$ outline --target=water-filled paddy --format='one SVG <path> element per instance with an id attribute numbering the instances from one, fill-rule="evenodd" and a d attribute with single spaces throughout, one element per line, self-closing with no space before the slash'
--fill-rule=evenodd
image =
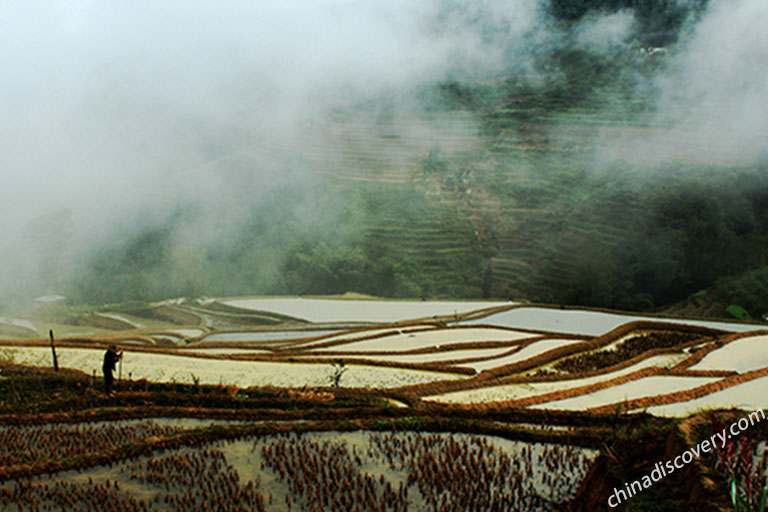
<path id="1" fill-rule="evenodd" d="M 428 353 L 397 355 L 357 355 L 354 357 L 363 358 L 369 360 L 408 363 L 423 363 L 482 358 L 492 358 L 514 349 L 509 347 L 501 347 L 503 348 L 464 350 L 457 350 Z M 317 357 L 316 353 L 305 356 L 297 356 L 300 357 Z M 461 363 L 457 366 L 463 366 L 466 364 Z"/>
<path id="2" fill-rule="evenodd" d="M 195 338 L 202 335 L 205 331 L 201 329 L 193 328 L 187 329 L 169 329 L 162 331 L 168 333 L 175 334 L 182 337 L 187 338 Z"/>
<path id="3" fill-rule="evenodd" d="M 155 344 L 150 340 L 145 339 L 127 338 L 121 338 L 118 343 L 123 344 L 151 346 Z"/>
<path id="4" fill-rule="evenodd" d="M 135 380 L 143 378 L 155 382 L 182 382 L 191 383 L 196 379 L 202 384 L 216 384 L 235 385 L 239 387 L 262 386 L 297 387 L 309 386 L 314 387 L 328 386 L 332 368 L 327 364 L 286 363 L 255 361 L 241 361 L 126 351 L 123 361 L 122 375 Z M 357 365 L 350 365 L 341 382 L 341 387 L 356 387 L 387 388 L 445 380 L 463 378 L 459 375 L 415 370 Z M 63 367 L 78 369 L 88 374 L 96 372 L 100 375 L 103 356 L 103 350 L 71 348 L 58 348 L 59 364 Z M 50 366 L 51 356 L 50 347 L 8 347 L 3 349 L 6 356 L 11 357 L 18 363 L 34 366 Z"/>
<path id="5" fill-rule="evenodd" d="M 472 434 L 383 433 L 358 431 L 276 435 L 215 442 L 196 448 L 184 448 L 162 451 L 106 467 L 64 472 L 40 479 L 16 481 L 0 484 L 0 507 L 13 512 L 47 506 L 52 510 L 95 509 L 105 499 L 124 510 L 163 510 L 196 511 L 208 509 L 281 511 L 290 510 L 340 511 L 469 510 L 507 511 L 554 510 L 557 504 L 572 496 L 596 454 L 593 450 L 561 445 L 531 444 Z"/>
<path id="6" fill-rule="evenodd" d="M 317 352 L 330 351 L 358 352 L 403 351 L 443 346 L 453 344 L 498 341 L 505 342 L 513 342 L 534 336 L 533 334 L 502 329 L 484 328 L 465 328 L 460 329 L 436 329 L 398 334 L 316 349 Z"/>
<path id="7" fill-rule="evenodd" d="M 339 342 L 345 340 L 356 340 L 362 338 L 368 338 L 374 336 L 378 336 L 389 333 L 405 333 L 415 331 L 423 331 L 437 328 L 433 325 L 423 324 L 417 324 L 406 328 L 390 326 L 378 329 L 372 328 L 361 329 L 350 332 L 345 332 L 336 335 L 325 337 L 321 339 L 312 341 L 298 343 L 294 346 L 303 350 L 312 347 L 330 342 Z"/>
<path id="8" fill-rule="evenodd" d="M 58 423 L 22 426 L 10 425 L 0 425 L 0 465 L 19 464 L 36 460 L 46 460 L 55 455 L 58 458 L 70 457 L 89 452 L 95 452 L 121 445 L 137 442 L 152 436 L 160 436 L 187 429 L 203 428 L 218 424 L 243 423 L 238 421 L 211 419 L 185 418 L 156 418 L 78 423 Z"/>
<path id="9" fill-rule="evenodd" d="M 4 317 L 0 317 L 0 324 L 6 324 L 25 328 L 31 331 L 36 331 L 36 327 L 33 322 L 23 319 L 11 319 Z"/>
<path id="10" fill-rule="evenodd" d="M 465 325 L 478 324 L 492 324 L 511 328 L 537 330 L 560 333 L 579 334 L 598 336 L 629 322 L 636 321 L 651 321 L 678 324 L 692 325 L 734 332 L 745 332 L 759 330 L 765 328 L 761 325 L 699 320 L 662 318 L 634 315 L 628 315 L 584 310 L 560 309 L 535 307 L 519 307 L 476 320 L 461 323 Z"/>
<path id="11" fill-rule="evenodd" d="M 658 416 L 677 417 L 682 417 L 708 409 L 723 409 L 738 408 L 748 411 L 753 411 L 761 409 L 768 409 L 768 394 L 766 390 L 768 386 L 768 377 L 755 379 L 693 400 L 646 408 L 647 412 Z"/>
<path id="12" fill-rule="evenodd" d="M 709 353 L 698 363 L 690 368 L 694 370 L 731 370 L 739 372 L 745 372 L 762 368 L 768 367 L 768 336 L 751 336 L 735 340 Z"/>
<path id="13" fill-rule="evenodd" d="M 519 383 L 493 386 L 426 397 L 425 400 L 446 403 L 463 403 L 468 404 L 498 402 L 526 398 L 543 394 L 590 385 L 620 377 L 650 367 L 660 367 L 665 368 L 675 365 L 684 359 L 688 355 L 666 354 L 645 359 L 633 365 L 623 369 L 590 377 L 544 382 Z"/>
<path id="14" fill-rule="evenodd" d="M 406 301 L 368 300 L 313 299 L 297 298 L 242 298 L 240 299 L 222 299 L 221 303 L 244 309 L 273 312 L 313 322 L 338 322 L 347 321 L 391 323 L 408 319 L 460 314 L 485 308 L 508 305 L 508 302 L 470 301 Z"/>
<path id="15" fill-rule="evenodd" d="M 479 371 L 520 362 L 556 349 L 562 347 L 584 341 L 579 339 L 546 339 L 531 343 L 518 351 L 509 355 L 499 358 L 467 363 L 463 363 L 459 365 L 472 368 Z"/>
<path id="16" fill-rule="evenodd" d="M 260 349 L 256 348 L 242 347 L 223 348 L 217 347 L 197 347 L 193 345 L 188 347 L 181 347 L 178 349 L 179 353 L 192 352 L 198 352 L 202 354 L 233 355 L 242 355 L 246 354 L 250 355 L 259 354 L 274 354 L 273 350 Z"/>
<path id="17" fill-rule="evenodd" d="M 657 396 L 691 389 L 715 382 L 720 379 L 715 378 L 678 376 L 650 376 L 580 396 L 532 406 L 532 408 L 564 410 L 583 410 L 650 396 Z"/>
<path id="18" fill-rule="evenodd" d="M 9 319 L 4 317 L 0 317 L 0 333 L 2 337 L 11 338 L 17 338 L 38 337 L 39 335 L 37 330 L 34 324 L 28 320 L 16 319 Z"/>
<path id="19" fill-rule="evenodd" d="M 101 313 L 97 313 L 97 315 L 113 319 L 123 323 L 124 324 L 138 328 L 143 328 L 147 326 L 142 322 L 144 321 L 139 321 L 134 317 L 129 318 L 128 315 L 123 314 L 119 314 L 111 312 L 103 312 Z"/>
<path id="20" fill-rule="evenodd" d="M 205 342 L 216 341 L 250 341 L 254 342 L 298 339 L 325 336 L 335 333 L 340 332 L 340 330 L 326 330 L 315 329 L 311 330 L 270 331 L 253 331 L 223 332 L 211 334 L 200 339 Z"/>

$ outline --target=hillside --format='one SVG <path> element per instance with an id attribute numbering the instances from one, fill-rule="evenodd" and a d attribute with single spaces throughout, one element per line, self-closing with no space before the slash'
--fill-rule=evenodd
<path id="1" fill-rule="evenodd" d="M 759 122 L 720 128 L 717 119 L 750 105 L 735 105 L 731 90 L 686 90 L 682 78 L 694 49 L 707 45 L 705 36 L 690 30 L 710 12 L 706 2 L 551 2 L 538 15 L 552 18 L 537 47 L 518 41 L 523 55 L 472 71 L 459 66 L 438 77 L 380 88 L 370 93 L 325 97 L 321 88 L 300 114 L 259 120 L 260 131 L 225 129 L 211 131 L 192 121 L 202 131 L 192 156 L 188 155 L 128 195 L 138 211 L 84 236 L 94 218 L 91 213 L 76 218 L 65 208 L 40 216 L 22 228 L 24 272 L 6 271 L 26 286 L 9 286 L 0 307 L 10 310 L 40 295 L 63 295 L 76 305 L 186 297 L 267 294 L 333 294 L 356 292 L 390 298 L 489 297 L 645 311 L 681 308 L 686 314 L 760 316 L 767 311 L 756 276 L 764 268 L 768 245 L 768 185 Z M 455 22 L 496 48 L 499 31 L 513 29 L 487 21 L 485 7 L 449 1 L 432 21 L 436 35 Z M 681 304 L 700 292 L 709 294 L 709 306 L 685 309 Z"/>
<path id="2" fill-rule="evenodd" d="M 352 291 L 392 297 L 497 297 L 650 311 L 674 303 L 727 277 L 735 278 L 764 264 L 766 241 L 765 222 L 768 191 L 763 166 L 718 166 L 679 161 L 649 170 L 621 161 L 596 165 L 602 151 L 598 140 L 626 138 L 628 129 L 644 129 L 632 115 L 617 124 L 616 115 L 598 108 L 550 114 L 552 119 L 528 119 L 533 107 L 522 112 L 497 111 L 488 115 L 462 110 L 410 115 L 379 123 L 356 121 L 357 114 L 341 115 L 311 130 L 324 134 L 323 139 L 290 156 L 304 182 L 277 187 L 267 199 L 241 211 L 239 226 L 226 226 L 231 236 L 212 247 L 176 242 L 174 233 L 198 221 L 205 205 L 183 207 L 167 224 L 139 232 L 85 262 L 67 295 L 79 300 L 101 302 L 215 294 L 342 293 Z M 265 151 L 276 151 L 289 158 L 279 146 L 253 148 L 234 159 L 220 159 L 212 169 L 236 179 L 240 168 L 257 168 L 266 161 Z M 728 304 L 745 304 L 758 317 L 764 305 L 732 291 L 725 304 L 708 312 L 723 315 Z"/>

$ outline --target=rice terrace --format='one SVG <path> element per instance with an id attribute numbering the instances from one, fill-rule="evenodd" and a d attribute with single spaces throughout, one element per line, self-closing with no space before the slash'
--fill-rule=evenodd
<path id="1" fill-rule="evenodd" d="M 105 503 L 117 510 L 594 510 L 595 503 L 606 503 L 614 489 L 652 469 L 656 459 L 672 458 L 711 433 L 712 423 L 745 415 L 737 412 L 767 408 L 768 333 L 758 324 L 628 315 L 597 310 L 476 301 L 455 302 L 389 301 L 355 298 L 285 298 L 230 298 L 128 305 L 83 316 L 92 321 L 91 335 L 76 326 L 53 339 L 59 370 L 53 370 L 51 340 L 9 336 L 0 346 L 2 377 L 0 500 L 4 510 L 88 510 Z M 703 459 L 647 489 L 634 500 L 662 499 L 703 510 L 728 502 L 713 460 Z M 124 353 L 116 395 L 104 396 L 99 368 L 107 344 L 116 344 Z M 742 445 L 765 467 L 765 442 Z M 757 423 L 744 435 L 756 440 L 766 426 Z"/>
<path id="2" fill-rule="evenodd" d="M 0 512 L 138 511 L 399 512 L 768 511 L 768 68 L 765 0 L 266 0 L 254 2 L 0 2 L 0 59 L 7 77 L 0 85 Z"/>

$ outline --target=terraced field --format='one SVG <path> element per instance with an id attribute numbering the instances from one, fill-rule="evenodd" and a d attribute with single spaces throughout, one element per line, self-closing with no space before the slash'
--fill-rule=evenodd
<path id="1" fill-rule="evenodd" d="M 385 116 L 372 120 L 366 113 L 341 112 L 307 128 L 306 142 L 298 153 L 290 141 L 275 140 L 248 150 L 244 156 L 253 167 L 281 155 L 311 173 L 330 179 L 320 188 L 328 186 L 337 200 L 347 205 L 341 222 L 370 259 L 383 255 L 394 261 L 403 262 L 416 287 L 409 296 L 517 297 L 548 300 L 552 296 L 560 297 L 583 262 L 573 254 L 594 247 L 616 248 L 632 236 L 643 205 L 634 192 L 609 178 L 592 178 L 594 140 L 606 137 L 605 131 L 618 130 L 600 110 L 572 114 L 564 126 L 559 119 L 546 118 L 531 122 L 511 112 L 489 119 L 472 111 L 453 111 Z"/>
<path id="2" fill-rule="evenodd" d="M 238 386 L 323 387 L 333 383 L 333 373 L 343 366 L 337 383 L 344 387 L 388 389 L 410 404 L 421 401 L 562 408 L 561 401 L 579 409 L 609 409 L 620 405 L 630 410 L 692 400 L 768 375 L 768 346 L 762 325 L 629 315 L 597 311 L 512 305 L 501 302 L 457 302 L 377 301 L 354 298 L 234 298 L 198 303 L 163 303 L 133 311 L 86 314 L 82 317 L 103 329 L 92 336 L 56 334 L 60 363 L 89 375 L 99 373 L 101 347 L 112 341 L 126 347 L 124 376 L 131 380 L 234 385 Z M 45 366 L 51 353 L 48 339 L 6 341 L 2 349 L 3 358 L 23 364 Z M 163 329 L 125 328 L 130 317 L 136 323 L 163 315 L 178 322 Z M 638 395 L 630 389 L 643 389 L 651 381 L 657 383 L 653 393 Z M 763 397 L 742 398 L 747 403 L 761 406 Z M 220 318 L 226 318 L 225 329 L 216 328 Z M 111 336 L 103 336 L 106 325 L 112 326 Z M 117 319 L 113 324 L 104 324 L 103 318 Z M 33 327 L 31 320 L 16 320 Z"/>
<path id="3" fill-rule="evenodd" d="M 758 168 L 724 168 L 671 160 L 658 169 L 642 169 L 624 159 L 615 145 L 631 145 L 632 136 L 663 128 L 649 125 L 648 117 L 620 107 L 561 106 L 548 112 L 523 98 L 520 108 L 392 112 L 350 108 L 339 111 L 300 129 L 299 141 L 273 136 L 195 169 L 174 176 L 168 186 L 184 197 L 185 182 L 206 182 L 218 175 L 235 184 L 249 170 L 274 167 L 290 169 L 297 184 L 277 188 L 269 201 L 251 201 L 245 193 L 232 207 L 243 226 L 233 227 L 231 245 L 187 248 L 201 263 L 192 275 L 171 277 L 178 266 L 173 257 L 131 268 L 126 283 L 152 282 L 152 297 L 243 294 L 329 294 L 350 291 L 396 298 L 480 297 L 651 311 L 666 307 L 714 285 L 719 276 L 737 275 L 762 264 L 762 223 L 749 221 L 760 217 L 765 174 Z M 73 287 L 78 302 L 118 302 L 145 298 L 138 289 L 111 283 L 109 276 L 126 271 L 115 262 L 132 259 L 130 254 L 106 252 L 103 258 L 84 266 Z M 685 313 L 724 316 L 730 303 L 745 300 L 753 318 L 763 314 L 759 290 L 732 286 L 710 306 L 678 310 Z M 165 254 L 177 241 L 163 238 L 173 231 L 170 227 L 134 241 L 142 254 Z M 725 232 L 709 236 L 696 230 L 721 223 Z M 0 332 L 11 333 L 21 327 L 0 322 Z M 733 198 L 721 195 L 732 189 L 740 206 L 732 213 Z M 223 329 L 226 318 L 217 315 L 217 326 Z M 93 288 L 94 281 L 110 284 Z"/>
<path id="4" fill-rule="evenodd" d="M 11 511 L 44 506 L 60 511 L 98 495 L 122 503 L 127 511 L 161 506 L 168 510 L 197 510 L 202 505 L 237 499 L 257 510 L 288 510 L 326 499 L 328 509 L 409 510 L 418 504 L 430 511 L 462 506 L 473 484 L 458 477 L 464 471 L 483 476 L 488 468 L 489 510 L 584 510 L 609 498 L 615 479 L 628 479 L 627 469 L 605 469 L 616 453 L 629 457 L 634 471 L 648 471 L 653 464 L 647 457 L 663 458 L 665 439 L 679 439 L 674 450 L 684 450 L 686 441 L 675 437 L 678 421 L 694 421 L 711 408 L 741 410 L 742 415 L 768 407 L 764 387 L 768 374 L 767 330 L 760 324 L 718 322 L 713 327 L 696 320 L 637 317 L 606 312 L 493 303 L 394 302 L 318 297 L 309 299 L 251 298 L 164 303 L 82 315 L 101 324 L 99 334 L 55 337 L 60 373 L 50 370 L 51 340 L 17 338 L 0 341 L 0 434 L 30 444 L 25 460 L 0 465 L 0 502 Z M 125 353 L 115 397 L 102 396 L 99 371 L 104 346 L 116 342 Z M 354 498 L 330 483 L 343 477 L 290 466 L 290 451 L 303 453 L 302 460 L 337 454 L 317 467 L 337 467 L 361 486 Z M 668 495 L 690 500 L 687 489 L 703 487 L 702 472 L 668 479 Z M 449 463 L 433 459 L 442 449 L 468 464 L 451 469 L 452 491 L 440 494 L 441 479 L 433 476 Z M 23 427 L 36 422 L 62 440 L 61 453 L 45 456 L 36 451 L 40 427 Z M 202 490 L 192 491 L 182 476 L 187 466 L 201 468 L 200 478 L 211 480 Z M 124 320 L 163 317 L 168 327 L 125 329 Z M 192 420 L 164 419 L 161 426 L 137 421 L 145 417 L 220 418 L 218 423 L 186 425 Z M 515 467 L 509 488 L 492 482 L 508 463 Z M 118 444 L 81 448 L 81 440 L 97 443 L 104 429 Z M 543 468 L 568 467 L 567 479 L 551 477 Z M 408 312 L 401 322 L 375 321 L 395 311 Z M 103 421 L 71 432 L 63 422 Z M 658 454 L 631 455 L 636 446 L 656 447 Z M 52 484 L 28 479 L 44 472 L 56 475 Z M 710 505 L 723 497 L 711 489 L 703 492 Z M 120 319 L 105 336 L 103 317 Z M 159 465 L 179 467 L 179 474 L 155 471 Z M 385 436 L 374 432 L 391 430 L 412 432 Z M 16 319 L 43 330 L 36 320 Z M 222 314 L 228 329 L 215 328 Z M 604 452 L 609 438 L 614 455 Z M 404 442 L 413 445 L 398 456 Z M 379 481 L 375 491 L 365 482 Z"/>
<path id="5" fill-rule="evenodd" d="M 323 149 L 308 147 L 308 161 L 315 162 L 314 153 L 327 154 L 327 147 L 337 148 L 336 167 L 317 165 L 331 176 L 354 183 L 351 194 L 368 193 L 378 195 L 389 207 L 372 209 L 356 220 L 364 244 L 401 261 L 409 262 L 423 276 L 418 285 L 429 294 L 456 296 L 521 297 L 551 301 L 552 296 L 561 299 L 598 247 L 611 252 L 632 239 L 645 207 L 635 191 L 610 177 L 592 176 L 594 141 L 620 136 L 624 123 L 643 123 L 624 116 L 618 125 L 609 112 L 575 110 L 531 122 L 517 113 L 500 113 L 490 120 L 468 112 L 456 111 L 419 117 L 405 116 L 384 123 L 358 123 L 342 116 L 322 129 L 336 138 Z M 407 191 L 410 211 L 401 211 L 403 193 Z"/>

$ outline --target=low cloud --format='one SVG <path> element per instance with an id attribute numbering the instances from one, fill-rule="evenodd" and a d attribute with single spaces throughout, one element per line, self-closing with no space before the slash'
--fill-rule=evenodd
<path id="1" fill-rule="evenodd" d="M 179 227 L 178 242 L 217 246 L 242 223 L 241 212 L 270 195 L 271 189 L 324 179 L 316 164 L 302 159 L 302 151 L 313 144 L 338 143 L 339 134 L 321 133 L 331 112 L 366 105 L 373 113 L 367 124 L 378 121 L 374 101 L 392 115 L 415 106 L 419 89 L 440 81 L 502 76 L 513 70 L 535 83 L 536 58 L 573 41 L 596 52 L 609 53 L 629 40 L 636 28 L 634 13 L 627 11 L 589 16 L 567 34 L 547 13 L 547 2 L 441 1 L 306 0 L 215 4 L 199 1 L 114 4 L 87 0 L 51 2 L 30 1 L 0 3 L 5 28 L 0 37 L 0 62 L 5 78 L 0 84 L 0 135 L 4 144 L 0 193 L 0 293 L 56 293 L 57 280 L 47 278 L 41 267 L 61 275 L 95 249 L 108 246 L 145 226 L 163 225 L 182 205 L 196 205 L 195 223 Z M 608 143 L 607 152 L 624 159 L 654 153 L 659 160 L 673 157 L 692 140 L 702 160 L 750 162 L 765 155 L 768 112 L 764 92 L 768 85 L 767 32 L 752 27 L 768 14 L 764 0 L 716 1 L 668 59 L 668 71 L 654 86 L 659 90 L 660 120 L 666 130 L 643 136 L 654 149 L 627 154 L 627 145 Z M 35 225 L 47 224 L 40 235 Z"/>

